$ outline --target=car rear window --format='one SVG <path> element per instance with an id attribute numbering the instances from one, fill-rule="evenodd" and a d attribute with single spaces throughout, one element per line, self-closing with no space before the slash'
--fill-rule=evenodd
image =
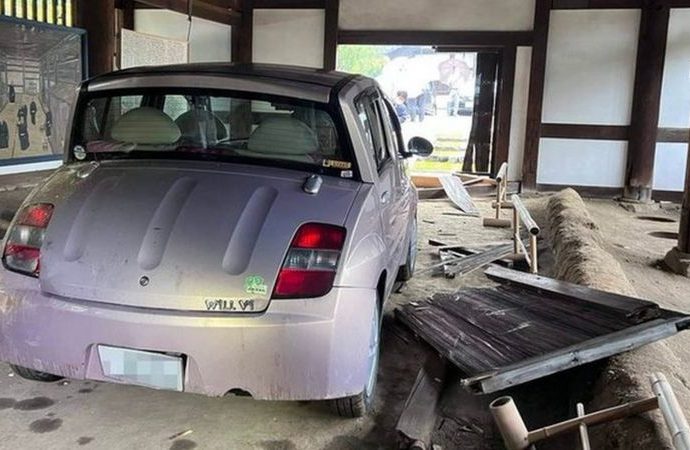
<path id="1" fill-rule="evenodd" d="M 189 159 L 234 161 L 317 171 L 349 178 L 353 176 L 353 162 L 350 151 L 341 141 L 338 127 L 327 105 L 298 100 L 246 96 L 238 97 L 214 93 L 152 90 L 124 94 L 118 93 L 90 96 L 80 103 L 77 119 L 77 134 L 72 149 L 74 160 L 134 158 Z"/>

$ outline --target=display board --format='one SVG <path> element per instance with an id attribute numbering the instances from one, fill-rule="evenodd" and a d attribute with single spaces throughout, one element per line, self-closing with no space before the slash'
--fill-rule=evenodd
<path id="1" fill-rule="evenodd" d="M 0 165 L 12 164 L 61 158 L 67 135 L 67 125 L 71 109 L 76 97 L 76 89 L 85 76 L 84 58 L 84 30 L 0 16 Z"/>
<path id="2" fill-rule="evenodd" d="M 182 63 L 188 63 L 188 42 L 160 37 L 125 29 L 123 28 L 121 38 L 121 69 L 139 66 L 149 65 L 160 65 Z"/>

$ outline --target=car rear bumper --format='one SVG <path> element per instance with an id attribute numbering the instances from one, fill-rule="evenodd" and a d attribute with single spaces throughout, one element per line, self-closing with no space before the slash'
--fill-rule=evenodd
<path id="1" fill-rule="evenodd" d="M 266 312 L 259 315 L 225 316 L 221 314 L 191 313 L 118 307 L 59 298 L 42 294 L 35 279 L 3 271 L 5 293 L 0 294 L 0 360 L 25 367 L 70 378 L 115 381 L 104 376 L 97 350 L 98 344 L 150 351 L 181 354 L 185 356 L 184 391 L 220 397 L 233 389 L 242 389 L 258 399 L 281 400 L 312 400 L 342 397 L 361 392 L 366 383 L 372 319 L 376 302 L 375 290 L 352 288 L 335 288 L 321 299 L 273 301 Z"/>

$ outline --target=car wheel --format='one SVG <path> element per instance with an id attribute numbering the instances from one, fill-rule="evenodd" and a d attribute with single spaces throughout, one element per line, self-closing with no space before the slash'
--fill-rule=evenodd
<path id="1" fill-rule="evenodd" d="M 415 268 L 417 253 L 417 223 L 415 218 L 412 225 L 412 226 L 408 248 L 407 257 L 405 264 L 399 268 L 397 279 L 398 282 L 404 282 L 408 281 L 412 278 Z"/>
<path id="2" fill-rule="evenodd" d="M 379 307 L 376 306 L 372 326 L 371 338 L 369 348 L 368 371 L 369 375 L 366 385 L 361 393 L 353 396 L 335 399 L 331 403 L 331 407 L 337 415 L 347 418 L 357 418 L 362 417 L 372 412 L 378 372 L 379 355 L 381 324 Z"/>
<path id="3" fill-rule="evenodd" d="M 12 369 L 16 374 L 25 379 L 34 381 L 45 382 L 52 382 L 57 381 L 63 378 L 59 376 L 42 372 L 27 368 L 19 366 L 14 365 L 10 365 Z"/>

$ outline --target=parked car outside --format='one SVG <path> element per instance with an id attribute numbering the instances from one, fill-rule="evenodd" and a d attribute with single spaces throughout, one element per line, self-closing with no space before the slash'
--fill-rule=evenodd
<path id="1" fill-rule="evenodd" d="M 280 66 L 207 64 L 130 69 L 90 79 L 81 86 L 61 167 L 29 195 L 12 222 L 3 243 L 2 295 L 0 299 L 0 360 L 9 362 L 19 376 L 45 382 L 65 377 L 123 383 L 217 396 L 236 392 L 267 400 L 331 400 L 340 416 L 361 416 L 371 409 L 375 388 L 383 304 L 395 286 L 411 278 L 415 265 L 417 196 L 404 167 L 404 157 L 431 154 L 431 143 L 416 137 L 405 147 L 394 109 L 373 80 L 360 76 Z"/>

